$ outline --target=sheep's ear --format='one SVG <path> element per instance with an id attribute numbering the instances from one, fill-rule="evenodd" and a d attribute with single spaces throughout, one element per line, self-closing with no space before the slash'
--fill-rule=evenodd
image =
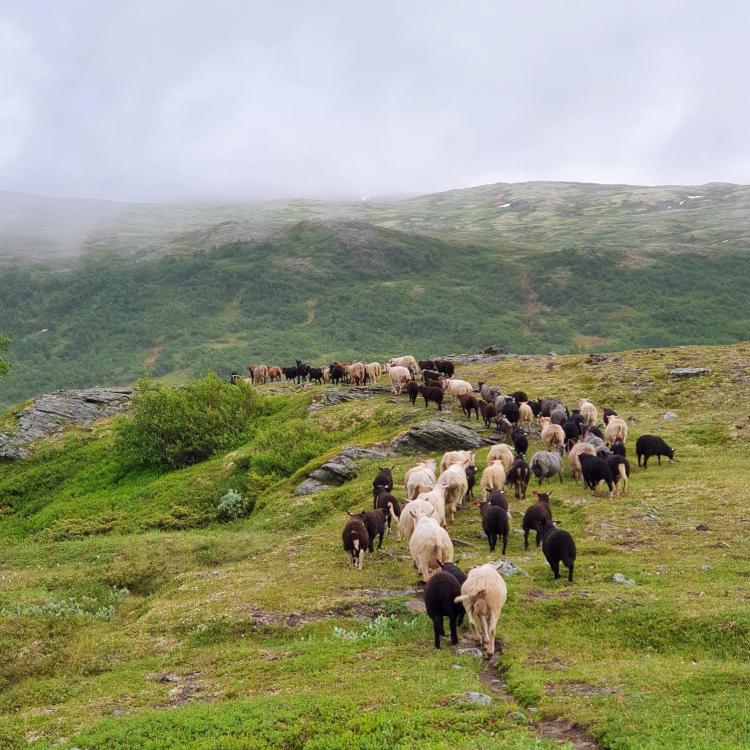
<path id="1" fill-rule="evenodd" d="M 532 491 L 532 494 L 537 497 L 539 497 L 539 495 L 538 491 Z"/>
<path id="2" fill-rule="evenodd" d="M 548 497 L 551 497 L 552 493 L 552 490 L 550 489 L 547 494 Z"/>

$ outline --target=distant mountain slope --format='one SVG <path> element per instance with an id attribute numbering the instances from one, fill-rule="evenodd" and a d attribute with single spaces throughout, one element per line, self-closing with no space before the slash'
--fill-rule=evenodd
<path id="1" fill-rule="evenodd" d="M 675 344 L 731 342 L 747 338 L 750 327 L 750 253 L 717 249 L 710 253 L 655 253 L 645 264 L 614 249 L 570 249 L 522 255 L 517 248 L 446 241 L 353 220 L 306 220 L 282 229 L 270 230 L 266 239 L 222 245 L 214 250 L 140 259 L 92 258 L 64 272 L 17 263 L 0 274 L 0 327 L 14 339 L 10 355 L 13 371 L 0 385 L 0 405 L 55 388 L 131 382 L 144 374 L 176 381 L 212 368 L 224 375 L 253 361 L 285 364 L 300 356 L 318 362 L 351 357 L 379 358 L 408 351 L 421 356 L 475 350 L 498 343 L 517 353 L 567 352 Z"/>
<path id="2" fill-rule="evenodd" d="M 665 186 L 653 187 L 546 182 L 497 184 L 433 194 L 405 200 L 340 202 L 297 200 L 228 204 L 130 204 L 105 201 L 47 198 L 0 192 L 0 260 L 17 259 L 69 263 L 83 256 L 117 255 L 136 256 L 190 252 L 219 246 L 230 241 L 259 240 L 300 221 L 364 221 L 374 225 L 465 243 L 479 243 L 511 253 L 548 252 L 566 247 L 615 249 L 633 256 L 661 252 L 710 252 L 716 249 L 746 249 L 750 241 L 750 187 L 723 183 L 696 186 Z"/>

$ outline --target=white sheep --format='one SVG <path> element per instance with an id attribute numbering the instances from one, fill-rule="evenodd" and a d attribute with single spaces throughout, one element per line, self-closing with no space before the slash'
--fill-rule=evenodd
<path id="1" fill-rule="evenodd" d="M 483 647 L 488 658 L 493 656 L 494 652 L 497 623 L 503 607 L 507 600 L 507 587 L 503 578 L 492 564 L 484 564 L 469 571 L 467 578 L 461 588 L 461 595 L 455 598 L 455 603 L 463 603 L 469 620 L 469 624 L 477 644 Z"/>
<path id="2" fill-rule="evenodd" d="M 452 465 L 456 464 L 461 465 L 464 469 L 475 464 L 475 452 L 468 450 L 458 450 L 454 451 L 449 451 L 444 454 L 441 460 L 440 467 L 440 471 L 443 472 Z"/>
<path id="3" fill-rule="evenodd" d="M 468 492 L 468 483 L 465 468 L 458 464 L 453 464 L 441 474 L 438 480 L 438 484 L 442 484 L 445 488 L 444 498 L 446 506 L 450 508 L 450 513 L 451 523 L 454 519 L 456 510 L 462 506 L 463 500 Z"/>
<path id="4" fill-rule="evenodd" d="M 411 538 L 414 528 L 417 519 L 424 515 L 431 517 L 436 518 L 437 514 L 433 506 L 427 502 L 422 500 L 414 500 L 407 503 L 403 508 L 398 520 L 398 529 L 400 537 L 405 537 L 407 541 Z"/>
<path id="5" fill-rule="evenodd" d="M 386 365 L 386 370 L 388 367 L 401 366 L 411 368 L 412 373 L 415 375 L 421 372 L 416 359 L 410 355 L 398 357 L 393 357 L 389 359 Z"/>
<path id="6" fill-rule="evenodd" d="M 584 419 L 584 425 L 595 425 L 598 418 L 598 412 L 595 406 L 587 399 L 579 399 L 579 409 L 581 414 Z"/>
<path id="7" fill-rule="evenodd" d="M 559 448 L 563 448 L 565 444 L 565 434 L 563 429 L 560 425 L 552 424 L 549 417 L 540 417 L 541 435 L 541 439 L 547 451 L 552 451 Z"/>
<path id="8" fill-rule="evenodd" d="M 452 395 L 455 401 L 460 395 L 469 395 L 473 393 L 473 386 L 467 381 L 455 379 L 447 379 L 443 381 L 443 388 Z"/>
<path id="9" fill-rule="evenodd" d="M 604 434 L 605 440 L 610 445 L 620 438 L 623 442 L 626 442 L 628 434 L 628 425 L 624 420 L 618 417 L 611 416 L 605 428 Z"/>
<path id="10" fill-rule="evenodd" d="M 382 372 L 381 366 L 379 362 L 372 362 L 365 365 L 365 369 L 368 377 L 373 383 L 377 384 L 381 376 Z"/>
<path id="11" fill-rule="evenodd" d="M 519 404 L 519 410 L 518 425 L 528 431 L 532 425 L 534 417 L 532 408 L 528 403 L 524 402 Z"/>
<path id="12" fill-rule="evenodd" d="M 421 493 L 428 492 L 435 486 L 436 480 L 436 476 L 435 469 L 436 463 L 434 459 L 429 459 L 418 464 L 414 467 L 406 471 L 404 481 L 404 487 L 406 494 L 407 501 L 413 500 Z"/>
<path id="13" fill-rule="evenodd" d="M 389 368 L 388 373 L 391 385 L 391 393 L 399 396 L 403 388 L 412 378 L 410 371 L 406 367 L 400 366 L 393 366 Z"/>
<path id="14" fill-rule="evenodd" d="M 481 499 L 485 501 L 489 493 L 494 490 L 503 490 L 506 482 L 506 472 L 502 461 L 498 459 L 489 463 L 482 473 L 480 481 Z"/>
<path id="15" fill-rule="evenodd" d="M 512 465 L 515 459 L 515 457 L 509 446 L 502 444 L 496 444 L 491 447 L 487 456 L 487 461 L 488 465 L 494 461 L 501 460 L 506 473 L 509 472 Z"/>
<path id="16" fill-rule="evenodd" d="M 449 535 L 434 519 L 428 516 L 421 516 L 416 522 L 414 530 L 409 542 L 410 553 L 415 565 L 420 572 L 422 580 L 426 582 L 430 579 L 432 572 L 440 569 L 440 563 L 453 562 L 454 556 L 454 549 Z"/>
<path id="17" fill-rule="evenodd" d="M 433 506 L 436 512 L 435 517 L 442 527 L 446 525 L 445 485 L 441 484 L 436 484 L 430 492 L 422 493 L 417 497 L 417 500 L 423 500 L 429 503 Z"/>

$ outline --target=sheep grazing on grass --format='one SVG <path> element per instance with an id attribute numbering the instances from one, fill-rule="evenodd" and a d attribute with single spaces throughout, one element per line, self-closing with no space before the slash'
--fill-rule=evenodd
<path id="1" fill-rule="evenodd" d="M 530 478 L 530 469 L 522 454 L 518 454 L 515 459 L 507 475 L 507 484 L 513 485 L 516 499 L 524 499 Z"/>
<path id="2" fill-rule="evenodd" d="M 542 493 L 534 491 L 533 494 L 537 499 L 535 503 L 528 507 L 524 514 L 522 525 L 524 533 L 524 547 L 528 550 L 528 537 L 531 530 L 536 531 L 536 546 L 539 546 L 540 540 L 539 527 L 542 520 L 547 519 L 551 521 L 552 515 L 550 505 L 550 499 L 552 492 Z"/>
<path id="3" fill-rule="evenodd" d="M 454 464 L 459 464 L 464 467 L 472 466 L 475 465 L 475 452 L 468 450 L 458 450 L 445 452 L 440 463 L 440 469 L 441 473 Z"/>
<path id="4" fill-rule="evenodd" d="M 661 437 L 653 435 L 641 435 L 636 442 L 636 452 L 638 459 L 638 466 L 641 467 L 641 460 L 643 457 L 643 468 L 647 470 L 647 463 L 649 458 L 653 456 L 657 456 L 658 464 L 660 465 L 661 456 L 665 456 L 672 460 L 674 459 L 675 450 L 670 447 Z"/>
<path id="5" fill-rule="evenodd" d="M 390 533 L 392 522 L 398 523 L 401 512 L 400 502 L 392 495 L 384 491 L 377 497 L 376 504 L 376 508 L 382 509 L 386 513 L 387 533 Z M 400 538 L 400 533 L 397 538 Z"/>
<path id="6" fill-rule="evenodd" d="M 595 456 L 596 452 L 594 446 L 586 442 L 578 442 L 569 450 L 568 459 L 571 470 L 571 475 L 574 481 L 578 482 L 582 476 L 581 471 L 580 456 L 584 454 Z"/>
<path id="7" fill-rule="evenodd" d="M 487 401 L 483 399 L 478 402 L 478 407 L 483 419 L 486 428 L 489 428 L 491 424 L 497 416 L 497 410 L 493 403 Z"/>
<path id="8" fill-rule="evenodd" d="M 401 366 L 396 366 L 394 367 L 390 367 L 388 371 L 389 380 L 391 384 L 391 393 L 399 396 L 402 390 L 412 378 L 412 374 L 408 368 Z"/>
<path id="9" fill-rule="evenodd" d="M 513 443 L 516 454 L 525 455 L 528 449 L 529 443 L 527 434 L 522 427 L 515 427 L 511 433 L 511 440 Z"/>
<path id="10" fill-rule="evenodd" d="M 348 557 L 350 566 L 362 569 L 365 552 L 370 544 L 370 538 L 366 527 L 361 518 L 355 516 L 350 518 L 346 524 L 342 532 L 343 547 Z"/>
<path id="11" fill-rule="evenodd" d="M 416 380 L 411 380 L 407 381 L 405 388 L 410 400 L 411 404 L 414 405 L 419 394 L 419 385 Z"/>
<path id="12" fill-rule="evenodd" d="M 507 544 L 509 530 L 507 509 L 490 504 L 487 500 L 478 504 L 481 516 L 483 530 L 487 537 L 489 546 L 489 552 L 494 553 L 498 537 L 502 537 L 503 543 L 502 550 L 502 554 L 505 555 Z"/>
<path id="13" fill-rule="evenodd" d="M 540 522 L 539 530 L 542 540 L 542 550 L 553 572 L 555 579 L 560 579 L 560 562 L 564 564 L 568 571 L 568 581 L 573 583 L 574 567 L 577 552 L 575 543 L 572 536 L 569 532 L 556 528 L 550 519 L 543 518 Z"/>
<path id="14" fill-rule="evenodd" d="M 435 517 L 441 526 L 446 526 L 446 510 L 445 485 L 436 483 L 434 487 L 428 492 L 420 494 L 416 499 L 427 501 L 435 510 Z"/>
<path id="15" fill-rule="evenodd" d="M 533 422 L 534 416 L 531 406 L 525 402 L 520 402 L 519 406 L 518 425 L 527 430 L 529 430 Z"/>
<path id="16" fill-rule="evenodd" d="M 355 515 L 349 514 L 352 518 L 359 517 L 367 529 L 369 538 L 368 549 L 370 553 L 374 553 L 374 545 L 375 537 L 378 537 L 378 552 L 381 548 L 386 526 L 386 518 L 387 511 L 380 508 L 370 510 L 364 510 L 360 513 Z"/>
<path id="17" fill-rule="evenodd" d="M 550 481 L 553 476 L 558 475 L 561 484 L 563 480 L 562 474 L 563 468 L 563 462 L 562 457 L 558 452 L 538 451 L 533 454 L 530 466 L 530 471 L 538 480 L 539 486 L 545 478 Z"/>
<path id="18" fill-rule="evenodd" d="M 474 497 L 473 489 L 476 483 L 476 472 L 477 470 L 475 466 L 468 466 L 470 467 L 465 467 L 464 471 L 466 476 L 467 484 L 467 490 L 466 497 L 473 501 Z"/>
<path id="19" fill-rule="evenodd" d="M 376 502 L 379 495 L 384 492 L 388 493 L 392 492 L 394 481 L 393 483 L 392 467 L 379 467 L 378 473 L 372 483 L 373 491 L 373 507 L 376 507 Z"/>
<path id="20" fill-rule="evenodd" d="M 502 461 L 498 459 L 489 463 L 482 473 L 480 483 L 481 497 L 482 501 L 486 500 L 489 492 L 493 490 L 503 490 L 506 482 L 506 472 Z"/>
<path id="21" fill-rule="evenodd" d="M 449 379 L 444 381 L 443 380 L 445 389 L 453 398 L 453 400 L 458 400 L 459 396 L 466 395 L 471 395 L 473 392 L 473 386 L 467 381 L 455 379 Z"/>
<path id="22" fill-rule="evenodd" d="M 404 507 L 399 517 L 398 526 L 399 537 L 403 537 L 408 541 L 411 537 L 415 526 L 416 520 L 423 515 L 427 515 L 429 517 L 436 518 L 436 512 L 433 506 L 427 502 L 422 500 L 414 500 L 407 503 Z"/>
<path id="23" fill-rule="evenodd" d="M 501 390 L 499 386 L 490 385 L 481 380 L 478 384 L 480 395 L 484 401 L 494 403 L 495 399 L 501 394 Z"/>
<path id="24" fill-rule="evenodd" d="M 562 427 L 559 425 L 551 423 L 550 418 L 544 417 L 540 417 L 541 435 L 541 439 L 547 451 L 551 451 L 555 448 L 561 452 L 564 450 L 565 438 L 565 433 Z"/>
<path id="25" fill-rule="evenodd" d="M 426 584 L 424 591 L 424 600 L 426 613 L 433 623 L 434 637 L 434 645 L 437 650 L 441 648 L 440 636 L 445 636 L 444 625 L 444 618 L 448 616 L 452 646 L 458 644 L 457 627 L 462 624 L 465 614 L 465 610 L 463 604 L 455 600 L 461 595 L 461 582 L 450 572 L 446 571 L 447 565 L 453 565 L 452 563 L 442 564 L 442 570 L 435 573 Z M 442 563 L 438 559 L 438 564 Z"/>
<path id="26" fill-rule="evenodd" d="M 510 469 L 514 460 L 514 454 L 508 446 L 503 444 L 498 444 L 491 446 L 487 456 L 487 465 L 497 460 L 502 461 L 506 474 Z"/>
<path id="27" fill-rule="evenodd" d="M 595 425 L 598 418 L 598 412 L 596 408 L 590 400 L 583 398 L 579 400 L 579 410 L 584 419 L 584 424 L 589 425 Z"/>
<path id="28" fill-rule="evenodd" d="M 404 488 L 406 493 L 407 501 L 413 500 L 421 493 L 428 492 L 435 486 L 436 480 L 436 475 L 435 471 L 436 463 L 434 459 L 429 459 L 418 464 L 414 467 L 406 471 L 404 478 Z"/>
<path id="29" fill-rule="evenodd" d="M 463 412 L 470 420 L 472 410 L 476 416 L 476 420 L 479 421 L 479 408 L 477 400 L 473 394 L 462 394 L 457 397 Z"/>
<path id="30" fill-rule="evenodd" d="M 452 523 L 455 516 L 455 512 L 462 506 L 463 500 L 468 492 L 468 485 L 465 468 L 459 464 L 453 464 L 441 474 L 438 480 L 438 484 L 442 484 L 445 488 L 444 496 L 446 507 L 450 507 L 450 517 Z"/>
<path id="31" fill-rule="evenodd" d="M 507 599 L 507 588 L 505 582 L 496 569 L 490 563 L 470 570 L 466 580 L 461 587 L 461 596 L 457 597 L 455 601 L 462 604 L 466 611 L 471 629 L 477 644 L 482 646 L 488 659 L 494 655 L 496 626 L 503 607 Z"/>
<path id="32" fill-rule="evenodd" d="M 626 492 L 630 470 L 629 463 L 625 457 L 619 455 L 611 454 L 605 459 L 610 468 L 615 486 L 619 495 Z M 622 487 L 619 486 L 622 482 Z"/>
<path id="33" fill-rule="evenodd" d="M 433 572 L 439 569 L 439 562 L 453 562 L 454 556 L 453 544 L 447 532 L 439 524 L 436 520 L 428 516 L 422 515 L 415 522 L 414 530 L 409 541 L 409 548 L 412 559 L 420 574 L 422 581 L 428 582 Z"/>
<path id="34" fill-rule="evenodd" d="M 618 417 L 612 416 L 609 420 L 604 431 L 604 438 L 607 443 L 611 445 L 617 440 L 626 441 L 628 434 L 628 427 L 626 422 Z"/>
<path id="35" fill-rule="evenodd" d="M 419 391 L 425 402 L 425 408 L 427 408 L 430 401 L 436 402 L 438 411 L 442 411 L 442 405 L 444 396 L 444 392 L 442 388 L 434 386 L 419 385 Z"/>
<path id="36" fill-rule="evenodd" d="M 579 457 L 584 484 L 594 493 L 598 484 L 603 481 L 607 484 L 610 500 L 613 496 L 613 478 L 611 469 L 606 460 L 597 456 L 593 456 L 586 454 L 581 454 Z"/>

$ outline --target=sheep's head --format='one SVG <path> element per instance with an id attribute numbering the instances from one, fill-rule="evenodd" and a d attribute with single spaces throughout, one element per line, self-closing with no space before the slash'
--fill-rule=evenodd
<path id="1" fill-rule="evenodd" d="M 540 501 L 545 503 L 549 503 L 552 492 L 551 490 L 547 492 L 541 492 L 533 491 L 533 495 Z"/>

